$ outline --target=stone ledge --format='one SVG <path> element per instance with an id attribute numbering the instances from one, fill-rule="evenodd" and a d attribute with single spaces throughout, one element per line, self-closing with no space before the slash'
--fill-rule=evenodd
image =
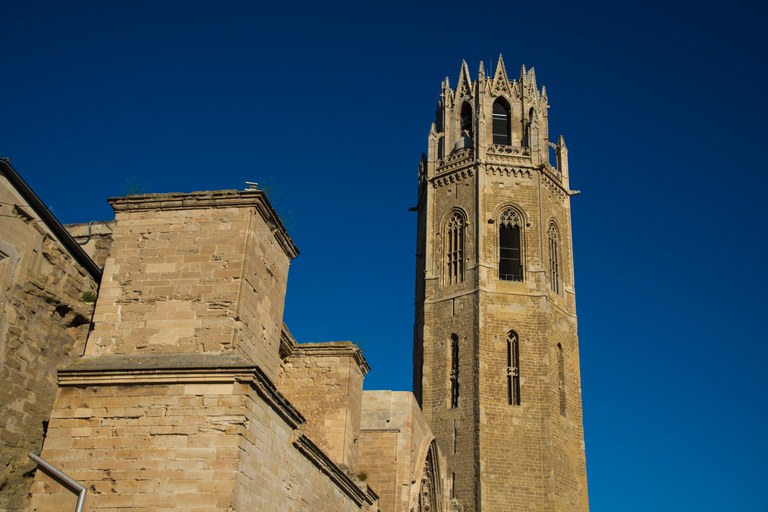
<path id="1" fill-rule="evenodd" d="M 367 374 L 370 368 L 359 347 L 350 341 L 330 341 L 326 342 L 300 343 L 293 349 L 293 355 L 300 357 L 305 356 L 328 357 L 336 357 L 343 356 L 352 357 L 358 365 L 363 375 Z"/>
<path id="2" fill-rule="evenodd" d="M 378 496 L 367 484 L 363 484 L 366 489 L 361 489 L 339 466 L 327 457 L 323 451 L 308 438 L 302 434 L 293 442 L 294 447 L 301 453 L 326 475 L 346 494 L 354 501 L 357 506 L 362 506 L 363 504 L 372 505 L 378 500 Z"/>
<path id="3" fill-rule="evenodd" d="M 291 258 L 298 256 L 299 252 L 287 232 L 278 215 L 273 208 L 267 197 L 266 193 L 260 190 L 220 190 L 218 191 L 202 191 L 198 192 L 133 195 L 124 197 L 109 198 L 108 202 L 116 213 L 121 212 L 149 211 L 154 210 L 185 210 L 214 208 L 255 207 L 287 255 Z"/>
<path id="4" fill-rule="evenodd" d="M 306 422 L 302 414 L 290 404 L 261 369 L 238 354 L 132 354 L 130 355 L 107 355 L 91 357 L 84 357 L 67 367 L 58 370 L 59 386 L 84 386 L 137 384 L 222 383 L 232 382 L 247 383 L 294 429 Z"/>

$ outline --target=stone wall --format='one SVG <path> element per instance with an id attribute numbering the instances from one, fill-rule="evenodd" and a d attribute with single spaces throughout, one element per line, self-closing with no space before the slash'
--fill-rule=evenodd
<path id="1" fill-rule="evenodd" d="M 95 293 L 98 285 L 90 274 L 77 262 L 33 209 L 4 176 L 0 175 L 0 381 L 0 402 L 3 412 L 0 421 L 0 510 L 21 510 L 26 501 L 35 465 L 27 456 L 28 452 L 40 450 L 56 389 L 56 367 L 67 363 L 82 354 L 94 304 L 83 300 L 83 292 Z"/>
<path id="2" fill-rule="evenodd" d="M 265 375 L 245 359 L 234 355 L 174 354 L 168 355 L 112 355 L 84 358 L 61 372 L 61 384 L 42 456 L 88 488 L 87 510 L 169 510 L 232 511 L 236 510 L 339 511 L 376 510 L 376 496 L 365 485 L 359 486 L 302 436 L 302 416 L 282 398 Z M 71 494 L 42 471 L 37 472 L 29 511 L 61 511 L 63 504 L 74 501 Z"/>
<path id="3" fill-rule="evenodd" d="M 447 507 L 450 489 L 450 481 L 447 477 L 444 458 L 437 456 L 430 457 L 430 448 L 434 446 L 434 437 L 412 393 L 387 391 L 365 391 L 363 395 L 362 420 L 360 428 L 360 470 L 367 478 L 367 483 L 376 489 L 380 499 L 380 511 L 385 512 L 397 512 L 415 510 L 436 510 L 419 501 L 421 492 L 430 494 L 421 498 L 435 498 L 441 506 L 438 510 L 452 510 Z"/>
<path id="4" fill-rule="evenodd" d="M 95 327 L 85 350 L 89 354 L 209 352 L 218 353 L 238 350 L 263 368 L 272 378 L 276 377 L 284 300 L 289 262 L 298 253 L 262 191 L 229 191 L 133 196 L 110 200 L 116 212 L 111 253 L 106 262 L 101 290 L 94 317 Z"/>
<path id="5" fill-rule="evenodd" d="M 354 472 L 358 464 L 358 441 L 360 430 L 363 379 L 369 368 L 359 349 L 350 342 L 300 343 L 293 351 L 292 355 L 285 359 L 279 388 L 307 419 L 305 430 L 308 437 L 324 450 L 332 460 L 344 465 Z"/>

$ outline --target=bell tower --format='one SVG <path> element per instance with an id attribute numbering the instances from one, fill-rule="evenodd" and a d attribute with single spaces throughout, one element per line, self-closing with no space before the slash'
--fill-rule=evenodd
<path id="1" fill-rule="evenodd" d="M 487 76 L 481 63 L 476 81 L 471 79 L 467 64 L 463 62 L 455 89 L 444 79 L 435 119 L 430 130 L 427 156 L 422 156 L 419 168 L 416 301 L 414 337 L 414 391 L 448 462 L 449 491 L 465 512 L 544 511 L 588 511 L 588 506 L 571 233 L 570 196 L 567 149 L 562 136 L 552 142 L 548 130 L 548 100 L 546 90 L 537 86 L 534 70 L 522 67 L 519 78 L 510 81 L 500 56 L 495 70 Z"/>

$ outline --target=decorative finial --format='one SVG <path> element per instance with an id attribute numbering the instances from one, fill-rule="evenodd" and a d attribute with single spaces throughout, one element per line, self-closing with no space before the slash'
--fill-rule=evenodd
<path id="1" fill-rule="evenodd" d="M 484 63 L 481 59 L 479 66 L 478 76 L 480 77 L 484 77 L 485 76 Z"/>

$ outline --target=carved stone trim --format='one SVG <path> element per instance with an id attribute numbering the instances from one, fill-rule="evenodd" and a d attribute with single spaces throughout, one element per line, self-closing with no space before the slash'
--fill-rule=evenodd
<path id="1" fill-rule="evenodd" d="M 567 190 L 563 186 L 561 176 L 556 169 L 549 165 L 543 165 L 541 174 L 544 178 L 542 181 L 545 187 L 556 195 L 559 199 L 564 200 L 569 195 Z"/>
<path id="2" fill-rule="evenodd" d="M 432 179 L 433 188 L 440 188 L 473 176 L 475 171 L 471 168 L 465 168 L 453 172 L 440 175 Z"/>
<path id="3" fill-rule="evenodd" d="M 488 145 L 488 153 L 491 154 L 521 156 L 530 156 L 531 152 L 530 148 L 518 146 L 512 146 L 496 144 Z"/>
<path id="4" fill-rule="evenodd" d="M 325 474 L 348 496 L 354 501 L 357 506 L 362 506 L 363 504 L 372 505 L 378 500 L 378 495 L 366 485 L 364 491 L 336 464 L 324 454 L 322 450 L 313 443 L 310 439 L 301 434 L 293 443 L 294 447 L 319 469 Z"/>
<path id="5" fill-rule="evenodd" d="M 512 167 L 495 165 L 488 165 L 486 168 L 486 175 L 490 176 L 511 177 L 521 177 L 530 179 L 532 176 L 532 170 L 528 168 Z"/>

